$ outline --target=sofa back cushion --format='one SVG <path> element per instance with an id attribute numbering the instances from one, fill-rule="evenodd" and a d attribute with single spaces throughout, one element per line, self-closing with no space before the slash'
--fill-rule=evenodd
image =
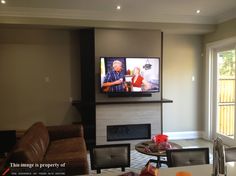
<path id="1" fill-rule="evenodd" d="M 10 155 L 10 162 L 14 162 L 19 163 L 19 162 L 26 163 L 37 163 L 42 161 L 46 152 L 47 148 L 49 144 L 49 138 L 48 131 L 45 125 L 41 122 L 37 122 L 31 126 L 17 144 L 14 149 Z"/>

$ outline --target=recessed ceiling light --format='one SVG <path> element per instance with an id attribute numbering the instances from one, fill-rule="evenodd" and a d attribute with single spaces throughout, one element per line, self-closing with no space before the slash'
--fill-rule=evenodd
<path id="1" fill-rule="evenodd" d="M 200 10 L 196 10 L 196 12 L 198 15 L 201 11 Z"/>
<path id="2" fill-rule="evenodd" d="M 117 10 L 120 10 L 121 8 L 120 4 L 119 6 L 118 4 L 116 7 Z"/>
<path id="3" fill-rule="evenodd" d="M 1 0 L 2 5 L 3 4 L 6 4 L 6 1 L 5 0 Z"/>

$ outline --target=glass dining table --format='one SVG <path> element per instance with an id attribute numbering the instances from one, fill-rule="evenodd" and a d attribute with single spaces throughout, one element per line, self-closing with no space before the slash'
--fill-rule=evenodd
<path id="1" fill-rule="evenodd" d="M 148 161 L 152 162 L 156 163 L 156 164 L 158 168 L 161 167 L 161 164 L 167 164 L 166 157 L 166 150 L 162 150 L 156 149 L 156 145 L 153 141 L 149 140 L 148 141 L 144 141 L 139 143 L 135 145 L 135 150 L 141 153 L 146 155 L 153 156 L 157 157 L 157 159 L 151 159 Z M 183 147 L 173 142 L 169 142 L 171 149 L 180 149 Z"/>

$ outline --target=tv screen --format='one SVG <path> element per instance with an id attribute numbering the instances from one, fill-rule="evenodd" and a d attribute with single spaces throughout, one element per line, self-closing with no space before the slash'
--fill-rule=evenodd
<path id="1" fill-rule="evenodd" d="M 160 66 L 159 68 L 160 62 L 160 58 L 158 57 L 105 57 L 101 57 L 100 60 L 101 85 L 101 91 L 105 93 L 106 92 L 120 92 L 118 93 L 124 92 L 128 93 L 137 92 L 147 92 L 151 93 L 160 91 Z"/>

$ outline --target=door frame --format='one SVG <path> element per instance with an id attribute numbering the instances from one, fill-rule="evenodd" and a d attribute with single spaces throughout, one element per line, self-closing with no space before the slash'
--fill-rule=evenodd
<path id="1" fill-rule="evenodd" d="M 213 119 L 216 114 L 217 100 L 216 102 L 215 97 L 217 97 L 217 92 L 214 87 L 216 87 L 217 83 L 216 76 L 214 76 L 216 71 L 216 66 L 217 62 L 214 62 L 215 56 L 216 51 L 220 48 L 224 49 L 229 47 L 233 45 L 236 50 L 236 37 L 226 39 L 210 43 L 209 42 L 206 46 L 206 50 L 205 69 L 205 94 L 204 92 L 205 97 L 205 101 L 204 105 L 205 109 L 205 116 L 204 114 L 205 120 L 205 131 L 204 138 L 211 140 L 215 138 L 216 136 L 216 120 Z M 233 142 L 229 141 L 231 140 L 223 139 L 226 144 L 231 145 L 236 145 L 236 134 Z M 236 119 L 235 121 L 235 128 L 236 126 Z M 235 135 L 236 133 L 236 127 L 235 129 Z M 225 137 L 223 136 L 219 135 L 223 138 Z"/>

